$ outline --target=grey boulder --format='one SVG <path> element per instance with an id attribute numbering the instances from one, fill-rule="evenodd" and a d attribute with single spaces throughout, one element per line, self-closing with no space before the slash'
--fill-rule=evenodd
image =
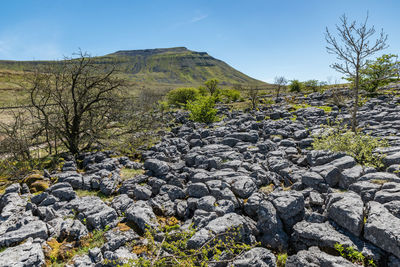
<path id="1" fill-rule="evenodd" d="M 344 193 L 333 193 L 328 196 L 328 203 L 327 205 L 328 217 L 339 225 L 346 229 L 354 235 L 359 236 L 362 230 L 363 224 L 363 218 L 364 204 L 360 196 L 353 192 L 349 191 Z"/>
<path id="2" fill-rule="evenodd" d="M 391 214 L 383 205 L 377 202 L 371 201 L 368 205 L 368 216 L 364 232 L 364 238 L 384 250 L 391 253 L 400 259 L 400 219 Z"/>
<path id="3" fill-rule="evenodd" d="M 45 262 L 45 258 L 40 242 L 33 242 L 33 238 L 28 238 L 25 242 L 17 246 L 8 248 L 0 253 L 0 265 L 4 267 L 23 267 L 40 266 L 44 266 Z"/>

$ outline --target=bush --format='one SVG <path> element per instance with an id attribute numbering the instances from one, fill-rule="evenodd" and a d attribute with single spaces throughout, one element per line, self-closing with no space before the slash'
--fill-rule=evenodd
<path id="1" fill-rule="evenodd" d="M 218 87 L 219 81 L 216 79 L 213 79 L 206 81 L 204 84 L 209 91 L 211 95 L 213 95 L 218 91 Z"/>
<path id="2" fill-rule="evenodd" d="M 212 235 L 210 239 L 199 249 L 189 249 L 188 242 L 192 236 L 196 233 L 194 228 L 190 227 L 186 230 L 181 229 L 178 223 L 173 225 L 168 225 L 154 229 L 148 229 L 145 233 L 146 243 L 138 244 L 134 246 L 134 252 L 139 255 L 139 258 L 130 260 L 122 266 L 214 266 L 227 266 L 237 258 L 237 255 L 241 255 L 258 244 L 247 244 L 240 242 L 240 227 L 228 229 L 227 231 L 216 235 Z M 161 231 L 163 234 L 163 238 L 161 242 L 155 242 Z M 105 263 L 116 264 L 112 261 Z"/>
<path id="3" fill-rule="evenodd" d="M 383 166 L 382 160 L 384 156 L 383 154 L 373 152 L 380 147 L 387 147 L 388 145 L 387 141 L 377 138 L 375 138 L 367 134 L 360 132 L 355 133 L 348 129 L 347 126 L 340 125 L 340 123 L 337 123 L 333 126 L 326 126 L 323 134 L 314 137 L 313 145 L 313 149 L 320 150 L 328 150 L 334 152 L 343 152 L 355 158 L 358 163 L 367 166 L 382 168 Z"/>
<path id="4" fill-rule="evenodd" d="M 199 96 L 199 90 L 195 88 L 176 88 L 167 93 L 167 98 L 168 104 L 172 105 L 173 106 L 182 107 L 186 105 L 189 101 L 193 101 L 197 99 Z"/>
<path id="5" fill-rule="evenodd" d="M 354 263 L 364 266 L 376 267 L 376 265 L 373 259 L 368 258 L 351 246 L 345 248 L 342 244 L 336 243 L 334 245 L 335 250 L 340 254 L 341 258 L 342 257 L 349 260 Z"/>
<path id="6" fill-rule="evenodd" d="M 289 86 L 290 91 L 293 92 L 299 92 L 301 91 L 303 87 L 303 83 L 299 82 L 301 81 L 296 80 L 292 80 Z"/>
<path id="7" fill-rule="evenodd" d="M 210 123 L 216 121 L 217 117 L 216 118 L 217 110 L 216 108 L 215 110 L 215 98 L 211 96 L 204 96 L 206 97 L 202 97 L 195 101 L 191 101 L 186 105 L 187 109 L 191 112 L 190 117 L 190 119 L 197 122 Z"/>
<path id="8" fill-rule="evenodd" d="M 221 91 L 220 89 L 221 100 L 226 103 L 233 102 L 234 102 L 238 101 L 241 97 L 241 95 L 239 91 L 234 89 L 222 89 Z"/>

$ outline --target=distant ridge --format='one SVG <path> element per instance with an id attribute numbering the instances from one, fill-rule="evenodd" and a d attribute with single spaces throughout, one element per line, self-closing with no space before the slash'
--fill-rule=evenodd
<path id="1" fill-rule="evenodd" d="M 211 56 L 205 52 L 200 52 L 192 51 L 184 47 L 174 47 L 170 48 L 164 48 L 133 50 L 122 50 L 103 56 L 95 57 L 97 64 L 109 64 L 113 62 L 117 64 L 121 72 L 125 74 L 132 82 L 155 84 L 190 85 L 196 86 L 202 84 L 208 79 L 217 78 L 221 83 L 226 85 L 241 84 L 248 84 L 265 85 L 265 83 L 250 77 L 233 68 L 226 63 Z M 0 69 L 25 70 L 31 70 L 35 65 L 42 64 L 47 64 L 52 61 L 0 61 Z"/>

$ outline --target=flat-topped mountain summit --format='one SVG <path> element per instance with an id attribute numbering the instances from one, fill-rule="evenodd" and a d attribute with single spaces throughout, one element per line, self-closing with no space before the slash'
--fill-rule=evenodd
<path id="1" fill-rule="evenodd" d="M 204 83 L 204 81 L 215 78 L 221 81 L 221 84 L 250 84 L 265 85 L 265 83 L 248 76 L 232 67 L 223 61 L 215 58 L 204 52 L 200 52 L 192 51 L 184 47 L 174 47 L 172 48 L 165 48 L 134 50 L 123 50 L 103 56 L 98 56 L 93 58 L 100 64 L 107 64 L 116 63 L 121 71 L 132 81 L 155 84 L 190 85 L 196 86 Z M 47 64 L 53 61 L 0 61 L 0 69 L 23 70 L 30 70 L 38 64 Z"/>

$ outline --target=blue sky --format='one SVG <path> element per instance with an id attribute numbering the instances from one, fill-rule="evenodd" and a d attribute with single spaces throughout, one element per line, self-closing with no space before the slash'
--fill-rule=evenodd
<path id="1" fill-rule="evenodd" d="M 102 55 L 121 50 L 183 46 L 196 51 L 206 51 L 211 55 L 226 62 L 237 69 L 255 78 L 269 82 L 277 75 L 283 75 L 290 79 L 306 80 L 310 79 L 327 80 L 329 76 L 332 81 L 342 76 L 329 68 L 329 64 L 335 62 L 335 57 L 328 54 L 325 49 L 324 31 L 327 25 L 332 31 L 341 14 L 346 13 L 350 19 L 362 20 L 369 10 L 370 15 L 369 24 L 375 26 L 377 30 L 382 28 L 389 36 L 389 47 L 384 53 L 400 54 L 400 21 L 399 17 L 400 1 L 396 0 L 202 0 L 149 0 L 145 1 L 101 0 L 12 0 L 1 2 L 0 31 L 0 59 L 29 60 L 59 59 L 65 56 L 69 56 L 79 48 L 93 55 Z"/>

